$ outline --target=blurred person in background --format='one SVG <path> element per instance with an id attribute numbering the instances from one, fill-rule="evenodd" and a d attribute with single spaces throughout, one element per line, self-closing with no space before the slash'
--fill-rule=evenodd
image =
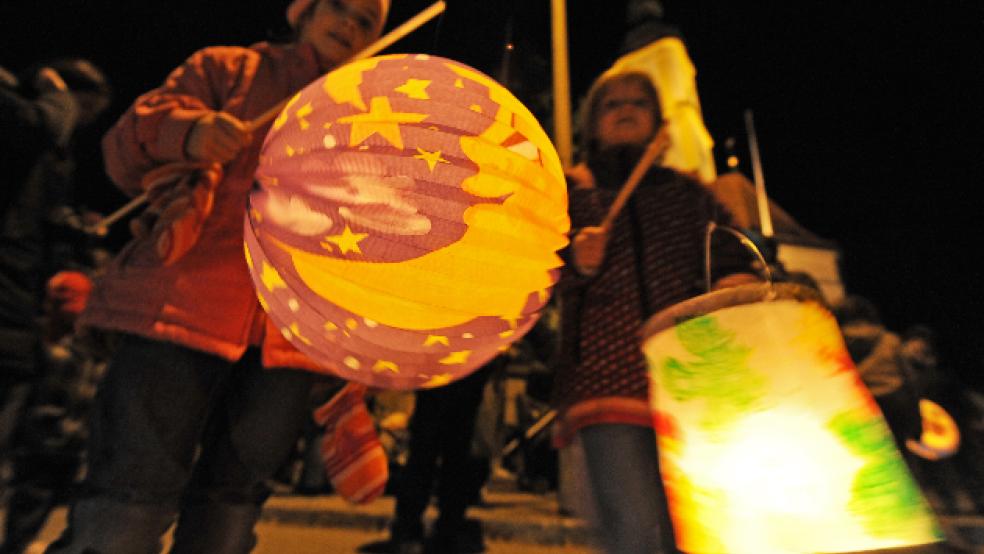
<path id="1" fill-rule="evenodd" d="M 918 398 L 912 384 L 908 378 L 901 354 L 902 341 L 898 334 L 886 328 L 876 307 L 870 300 L 859 295 L 849 294 L 833 307 L 833 313 L 839 324 L 849 353 L 857 368 L 862 380 L 878 404 L 895 439 L 896 444 L 911 466 L 911 458 L 905 447 L 905 440 L 918 437 L 920 432 Z"/>
<path id="2" fill-rule="evenodd" d="M 922 418 L 922 433 L 909 440 L 906 445 L 918 469 L 916 473 L 936 509 L 944 513 L 967 515 L 984 515 L 984 468 L 980 465 L 984 451 L 984 436 L 981 432 L 984 410 L 974 400 L 976 393 L 958 379 L 941 360 L 936 347 L 936 335 L 928 326 L 914 324 L 902 336 L 900 355 L 907 376 L 919 401 Z M 927 410 L 921 405 L 928 400 L 936 405 Z M 941 452 L 937 450 L 940 445 L 950 448 Z"/>
<path id="3" fill-rule="evenodd" d="M 3 293 L 0 297 L 0 467 L 10 460 L 2 460 L 12 451 L 11 440 L 35 385 L 41 378 L 43 363 L 42 331 L 39 325 L 45 281 L 59 270 L 84 264 L 84 253 L 79 252 L 81 221 L 73 218 L 74 226 L 67 224 L 64 214 L 72 211 L 73 134 L 93 121 L 109 106 L 111 91 L 104 74 L 88 60 L 67 58 L 52 61 L 28 72 L 26 77 L 19 80 L 8 71 L 0 69 L 0 289 Z"/>
<path id="4" fill-rule="evenodd" d="M 93 284 L 86 272 L 67 270 L 57 273 L 47 282 L 42 321 L 44 354 L 41 376 L 24 411 L 15 434 L 13 453 L 13 473 L 6 510 L 4 542 L 0 546 L 0 554 L 19 554 L 30 545 L 56 505 L 69 500 L 84 470 L 89 411 L 112 348 L 111 337 L 97 334 L 75 332 L 75 322 L 85 306 Z"/>

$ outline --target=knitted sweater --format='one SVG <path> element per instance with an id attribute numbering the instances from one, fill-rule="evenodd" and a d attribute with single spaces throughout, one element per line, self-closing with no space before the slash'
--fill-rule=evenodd
<path id="1" fill-rule="evenodd" d="M 704 185 L 671 170 L 656 167 L 648 173 L 613 226 L 603 265 L 595 277 L 579 276 L 569 263 L 559 290 L 563 315 L 561 360 L 554 385 L 554 402 L 560 412 L 554 441 L 560 446 L 566 445 L 581 427 L 598 423 L 622 423 L 651 426 L 646 360 L 640 348 L 640 330 L 648 317 L 665 308 L 703 292 L 703 257 L 706 226 L 712 220 L 729 225 L 730 217 Z M 632 164 L 624 152 L 588 165 L 596 185 L 572 183 L 570 210 L 573 229 L 600 224 Z M 718 232 L 711 250 L 719 278 L 721 269 L 749 271 L 750 255 L 741 251 L 736 241 L 724 239 Z"/>

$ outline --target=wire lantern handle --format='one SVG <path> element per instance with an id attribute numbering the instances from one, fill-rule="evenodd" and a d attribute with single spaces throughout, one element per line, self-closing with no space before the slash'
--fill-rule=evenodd
<path id="1" fill-rule="evenodd" d="M 774 274 L 761 251 L 755 243 L 744 233 L 733 227 L 721 225 L 714 221 L 709 221 L 705 232 L 704 251 L 704 260 L 705 290 L 709 292 L 712 287 L 712 260 L 711 243 L 713 233 L 718 230 L 726 232 L 737 238 L 743 246 L 750 250 L 761 264 L 763 274 L 771 290 L 775 283 Z"/>

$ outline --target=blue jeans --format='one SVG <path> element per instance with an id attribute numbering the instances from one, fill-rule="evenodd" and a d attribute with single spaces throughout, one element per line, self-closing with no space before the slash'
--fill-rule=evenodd
<path id="1" fill-rule="evenodd" d="M 610 554 L 647 554 L 676 552 L 658 463 L 655 431 L 651 428 L 620 424 L 597 424 L 580 429 L 579 435 L 584 451 L 593 504 L 592 511 L 597 520 L 593 522 L 606 552 Z"/>
<path id="2" fill-rule="evenodd" d="M 296 441 L 307 414 L 309 392 L 314 374 L 293 370 L 264 370 L 256 349 L 250 349 L 239 362 L 231 363 L 217 357 L 172 344 L 128 335 L 115 356 L 100 387 L 91 418 L 92 433 L 89 446 L 89 471 L 82 496 L 72 504 L 67 532 L 46 551 L 52 554 L 145 554 L 161 552 L 160 538 L 177 517 L 172 553 L 248 553 L 255 545 L 254 526 L 270 491 L 265 483 L 285 460 Z"/>

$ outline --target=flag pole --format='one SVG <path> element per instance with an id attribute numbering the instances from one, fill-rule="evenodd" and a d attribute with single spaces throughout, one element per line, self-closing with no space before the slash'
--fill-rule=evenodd
<path id="1" fill-rule="evenodd" d="M 570 168 L 573 164 L 573 155 L 570 88 L 566 4 L 566 0 L 551 0 L 551 20 L 553 63 L 554 121 L 554 141 L 563 166 Z"/>
<path id="2" fill-rule="evenodd" d="M 770 210 L 765 187 L 765 181 L 754 123 L 752 109 L 746 109 L 744 113 L 745 122 L 748 139 L 753 170 L 757 204 L 761 230 L 764 237 L 771 238 L 774 234 Z"/>

